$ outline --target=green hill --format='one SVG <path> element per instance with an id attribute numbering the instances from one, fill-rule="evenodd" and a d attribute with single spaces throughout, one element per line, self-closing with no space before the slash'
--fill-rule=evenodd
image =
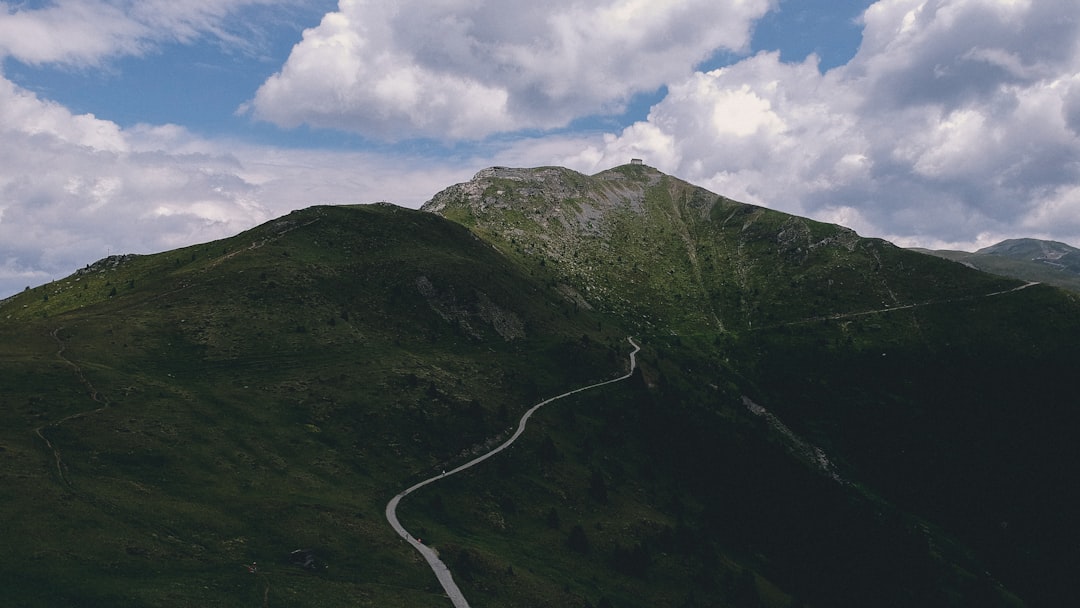
<path id="1" fill-rule="evenodd" d="M 994 274 L 1029 281 L 1041 282 L 1080 293 L 1080 250 L 1064 243 L 1034 239 L 1009 239 L 972 253 L 960 251 L 915 249 L 920 252 L 948 259 Z"/>
<path id="2" fill-rule="evenodd" d="M 430 593 L 429 573 L 415 567 L 408 549 L 395 544 L 381 515 L 386 499 L 413 475 L 429 471 L 500 432 L 538 395 L 619 371 L 623 354 L 606 345 L 625 339 L 597 331 L 597 321 L 554 297 L 460 227 L 428 214 L 386 206 L 356 208 L 324 207 L 300 211 L 228 240 L 152 256 L 106 260 L 72 277 L 25 292 L 0 307 L 2 411 L 3 518 L 11 532 L 0 572 L 9 601 L 21 605 L 236 605 L 257 602 L 268 583 L 275 597 L 325 606 L 350 605 L 367 596 L 377 605 L 415 605 Z M 291 550 L 313 548 L 327 568 L 314 574 L 286 566 Z M 242 566 L 256 560 L 265 566 L 262 576 L 252 576 Z"/>
<path id="3" fill-rule="evenodd" d="M 938 298 L 967 297 L 1014 286 L 1016 282 L 978 275 L 934 259 L 913 254 L 878 239 L 862 239 L 849 229 L 732 201 L 642 165 L 625 165 L 588 177 L 561 168 L 521 169 L 494 168 L 480 172 L 474 180 L 441 191 L 423 208 L 463 224 L 535 273 L 556 278 L 561 287 L 645 330 L 688 332 L 733 332 L 829 314 L 873 310 Z"/>
<path id="4" fill-rule="evenodd" d="M 229 239 L 155 255 L 114 257 L 0 303 L 0 513 L 8 529 L 0 579 L 11 604 L 28 606 L 449 605 L 425 563 L 387 526 L 382 509 L 397 491 L 496 445 L 528 407 L 549 396 L 625 373 L 628 334 L 644 346 L 632 379 L 555 403 L 536 414 L 521 441 L 483 465 L 418 491 L 402 501 L 401 522 L 439 551 L 473 606 L 980 606 L 1051 605 L 1068 594 L 1080 530 L 1070 516 L 1080 505 L 1068 488 L 1078 465 L 1067 367 L 1080 343 L 1080 303 L 1068 292 L 996 277 L 824 224 L 732 201 L 634 164 L 587 177 L 561 168 L 487 170 L 437 195 L 420 213 L 386 205 L 306 208 Z"/>

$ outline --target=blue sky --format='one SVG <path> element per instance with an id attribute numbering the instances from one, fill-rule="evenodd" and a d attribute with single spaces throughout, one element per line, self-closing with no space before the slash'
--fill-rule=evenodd
<path id="1" fill-rule="evenodd" d="M 311 2 L 282 9 L 277 7 L 249 9 L 252 18 L 259 22 L 253 48 L 238 48 L 221 41 L 207 38 L 193 42 L 170 42 L 148 50 L 146 54 L 119 56 L 101 65 L 82 66 L 59 63 L 29 64 L 9 60 L 5 66 L 6 75 L 11 80 L 44 98 L 59 102 L 76 114 L 91 113 L 125 127 L 132 127 L 138 124 L 178 124 L 208 138 L 228 134 L 280 145 L 311 145 L 311 133 L 278 129 L 236 115 L 237 108 L 248 99 L 263 81 L 279 69 L 305 28 L 316 26 L 325 13 L 336 8 L 336 2 Z M 34 2 L 27 6 L 48 6 L 50 2 Z M 339 145 L 342 138 L 328 140 Z"/>
<path id="2" fill-rule="evenodd" d="M 640 156 L 651 165 L 730 197 L 848 226 L 905 245 L 971 249 L 1011 237 L 1033 236 L 1080 243 L 1080 9 L 1073 0 L 682 0 L 663 3 L 628 0 L 526 2 L 518 0 L 186 0 L 41 0 L 0 2 L 0 297 L 67 274 L 112 252 L 150 253 L 225 236 L 311 204 L 388 201 L 416 208 L 439 190 L 491 165 L 563 165 L 589 174 Z"/>
<path id="3" fill-rule="evenodd" d="M 307 129 L 281 129 L 235 113 L 264 81 L 279 70 L 305 29 L 317 26 L 324 14 L 337 8 L 335 1 L 300 3 L 280 15 L 270 16 L 260 28 L 260 49 L 244 50 L 217 43 L 163 45 L 146 55 L 120 57 L 105 66 L 84 67 L 53 64 L 27 65 L 13 60 L 7 66 L 7 78 L 43 97 L 59 102 L 76 113 L 91 113 L 127 128 L 140 123 L 159 124 L 176 123 L 208 138 L 226 134 L 274 145 L 290 146 L 349 147 L 376 146 L 380 143 L 338 132 Z M 822 70 L 847 62 L 857 49 L 862 32 L 856 21 L 872 0 L 786 0 L 755 24 L 750 52 L 779 50 L 783 61 L 801 61 L 812 52 L 820 56 Z M 615 116 L 589 116 L 574 122 L 578 128 L 622 127 L 645 118 L 651 105 L 663 98 L 660 91 L 638 94 L 625 113 Z M 746 52 L 723 51 L 698 65 L 699 69 L 715 69 L 739 60 Z M 25 6 L 44 6 L 48 2 L 33 2 Z"/>

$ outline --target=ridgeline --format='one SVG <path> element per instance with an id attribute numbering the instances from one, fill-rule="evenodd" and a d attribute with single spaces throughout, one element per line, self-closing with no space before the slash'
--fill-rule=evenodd
<path id="1" fill-rule="evenodd" d="M 450 605 L 428 567 L 383 519 L 385 505 L 402 489 L 465 463 L 506 440 L 525 411 L 547 398 L 624 374 L 627 334 L 643 346 L 629 380 L 566 397 L 537 412 L 517 442 L 485 463 L 410 494 L 397 513 L 404 527 L 436 550 L 473 606 L 1051 606 L 1070 596 L 1079 536 L 1077 493 L 1068 491 L 1080 465 L 1070 371 L 1080 348 L 1080 296 L 860 237 L 851 230 L 732 201 L 642 165 L 625 165 L 589 177 L 563 168 L 489 169 L 436 195 L 420 212 L 386 205 L 308 207 L 228 239 L 152 255 L 111 257 L 0 303 L 0 510 L 6 527 L 0 582 L 10 603 L 23 606 L 203 606 L 210 605 L 381 606 Z"/>

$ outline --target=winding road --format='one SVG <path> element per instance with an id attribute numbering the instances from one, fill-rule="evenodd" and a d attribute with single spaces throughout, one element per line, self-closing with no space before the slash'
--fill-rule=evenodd
<path id="1" fill-rule="evenodd" d="M 425 486 L 473 467 L 511 446 L 524 432 L 528 419 L 540 408 L 554 401 L 585 391 L 628 379 L 632 376 L 636 368 L 636 355 L 641 348 L 629 337 L 628 342 L 635 348 L 629 355 L 630 371 L 623 376 L 576 389 L 548 399 L 537 404 L 524 413 L 519 422 L 517 430 L 508 440 L 490 451 L 453 469 L 422 481 L 404 490 L 389 501 L 385 511 L 386 518 L 393 529 L 422 555 L 429 565 L 455 608 L 469 608 L 469 604 L 455 582 L 447 566 L 440 560 L 436 551 L 417 540 L 402 526 L 397 517 L 396 510 L 401 500 L 409 494 Z"/>

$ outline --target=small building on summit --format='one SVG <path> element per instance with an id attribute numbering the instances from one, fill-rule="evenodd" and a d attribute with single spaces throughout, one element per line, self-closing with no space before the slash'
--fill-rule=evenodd
<path id="1" fill-rule="evenodd" d="M 643 165 L 643 160 L 639 158 L 632 158 L 630 162 L 631 165 Z"/>

